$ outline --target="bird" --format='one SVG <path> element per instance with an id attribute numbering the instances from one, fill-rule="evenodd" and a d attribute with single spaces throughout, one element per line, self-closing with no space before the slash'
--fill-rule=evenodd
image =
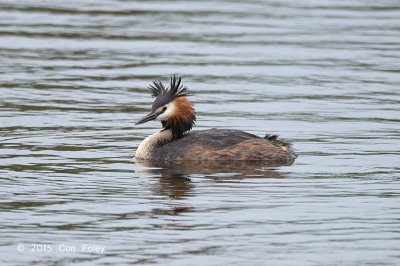
<path id="1" fill-rule="evenodd" d="M 298 156 L 293 150 L 291 144 L 279 139 L 277 135 L 266 134 L 263 138 L 240 130 L 232 129 L 214 129 L 191 131 L 196 121 L 196 116 L 194 107 L 187 97 L 192 95 L 182 83 L 182 77 L 177 78 L 174 74 L 171 78 L 168 88 L 158 79 L 148 86 L 152 95 L 155 99 L 152 105 L 150 113 L 139 120 L 135 125 L 139 125 L 154 120 L 161 121 L 162 129 L 158 132 L 145 138 L 138 147 L 135 153 L 135 159 L 145 161 L 184 162 L 189 161 L 193 162 L 222 161 L 261 161 L 266 164 L 291 165 Z"/>

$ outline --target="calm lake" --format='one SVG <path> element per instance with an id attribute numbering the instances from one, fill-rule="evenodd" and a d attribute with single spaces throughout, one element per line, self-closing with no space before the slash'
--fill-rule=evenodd
<path id="1" fill-rule="evenodd" d="M 140 264 L 178 265 L 400 265 L 400 3 L 396 1 L 153 1 L 56 1 L 0 0 L 0 265 L 117 265 Z M 157 121 L 137 126 L 133 124 L 150 111 L 152 100 L 147 86 L 155 79 L 168 83 L 172 74 L 180 75 L 193 94 L 190 98 L 196 110 L 197 122 L 194 130 L 214 128 L 239 129 L 258 135 L 279 134 L 280 138 L 291 143 L 299 156 L 292 166 L 277 167 L 234 164 L 222 166 L 192 165 L 177 167 L 148 167 L 135 162 L 134 155 L 140 141 L 161 128 Z"/>

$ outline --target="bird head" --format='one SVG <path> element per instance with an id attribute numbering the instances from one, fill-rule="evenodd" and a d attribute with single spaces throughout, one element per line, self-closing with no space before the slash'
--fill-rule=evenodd
<path id="1" fill-rule="evenodd" d="M 150 113 L 139 120 L 136 124 L 137 125 L 153 120 L 161 121 L 163 129 L 171 129 L 173 134 L 174 138 L 182 137 L 185 132 L 190 131 L 196 120 L 195 112 L 191 103 L 186 97 L 191 95 L 188 92 L 188 88 L 181 84 L 181 78 L 177 79 L 176 79 L 175 75 L 171 77 L 170 86 L 166 88 L 163 83 L 159 81 L 155 81 L 149 86 L 152 96 L 155 97 Z"/>

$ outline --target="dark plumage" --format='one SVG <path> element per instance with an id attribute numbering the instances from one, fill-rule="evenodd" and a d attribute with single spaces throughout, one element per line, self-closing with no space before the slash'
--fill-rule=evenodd
<path id="1" fill-rule="evenodd" d="M 264 138 L 239 130 L 219 129 L 213 129 L 189 132 L 182 137 L 160 146 L 153 150 L 151 158 L 155 160 L 189 161 L 197 160 L 204 161 L 210 160 L 247 161 L 268 161 L 272 163 L 276 163 L 289 164 L 293 163 L 297 156 L 291 148 L 290 144 L 278 140 L 276 135 L 269 136 Z"/>

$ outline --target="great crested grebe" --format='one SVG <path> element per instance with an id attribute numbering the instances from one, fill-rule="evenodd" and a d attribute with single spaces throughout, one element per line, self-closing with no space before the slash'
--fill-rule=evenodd
<path id="1" fill-rule="evenodd" d="M 181 77 L 177 80 L 174 75 L 171 79 L 170 85 L 167 89 L 160 81 L 155 81 L 149 87 L 155 100 L 151 108 L 151 112 L 136 123 L 138 125 L 153 120 L 161 121 L 162 130 L 144 139 L 136 150 L 135 157 L 140 160 L 165 161 L 263 161 L 275 164 L 291 165 L 297 157 L 289 143 L 278 140 L 276 135 L 267 135 L 263 138 L 257 136 L 240 130 L 216 129 L 189 132 L 192 128 L 196 121 L 195 112 L 192 105 L 186 97 L 190 95 L 187 91 L 187 87 L 181 85 Z"/>

